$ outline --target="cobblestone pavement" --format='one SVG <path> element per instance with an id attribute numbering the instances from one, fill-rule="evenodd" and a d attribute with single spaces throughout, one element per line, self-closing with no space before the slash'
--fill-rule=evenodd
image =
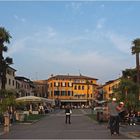
<path id="1" fill-rule="evenodd" d="M 35 123 L 31 124 L 16 124 L 12 126 L 11 125 L 10 132 L 0 136 L 0 139 L 127 139 L 127 137 L 123 135 L 117 136 L 118 135 L 111 136 L 109 131 L 110 130 L 106 129 L 106 125 L 99 124 L 88 117 L 85 115 L 90 112 L 80 109 L 75 109 L 74 108 L 73 113 L 71 118 L 72 124 L 65 124 L 65 117 L 64 110 L 60 110 L 60 112 L 54 113 L 47 115 L 46 116 L 46 117 Z"/>

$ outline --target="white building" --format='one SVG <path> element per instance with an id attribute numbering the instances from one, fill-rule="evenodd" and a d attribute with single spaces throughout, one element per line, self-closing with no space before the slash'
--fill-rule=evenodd
<path id="1" fill-rule="evenodd" d="M 19 97 L 27 96 L 34 95 L 34 87 L 35 89 L 33 82 L 29 79 L 25 77 L 17 76 L 15 77 L 16 81 L 16 87 L 18 94 Z"/>
<path id="2" fill-rule="evenodd" d="M 15 74 L 16 70 L 13 68 L 9 66 L 8 67 L 6 71 L 6 83 L 5 88 L 8 90 L 15 90 L 16 89 L 16 85 Z M 0 81 L 0 90 L 1 88 L 1 79 Z"/>

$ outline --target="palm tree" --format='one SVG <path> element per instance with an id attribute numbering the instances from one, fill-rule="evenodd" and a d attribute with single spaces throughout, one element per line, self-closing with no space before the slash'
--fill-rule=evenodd
<path id="1" fill-rule="evenodd" d="M 3 52 L 7 52 L 8 49 L 7 46 L 6 47 L 4 43 L 10 43 L 10 38 L 12 38 L 10 34 L 4 27 L 0 27 L 0 79 L 2 84 L 1 88 L 4 89 L 5 89 L 5 85 L 4 85 L 6 82 L 5 78 L 6 80 L 6 73 L 5 75 L 6 71 L 6 67 L 7 65 L 12 63 L 12 59 L 10 58 L 8 58 L 4 59 L 3 54 Z"/>
<path id="2" fill-rule="evenodd" d="M 135 109 L 138 109 L 138 101 L 137 94 L 139 91 L 139 87 L 137 83 L 136 83 L 132 80 L 130 79 L 132 78 L 127 78 L 123 77 L 122 76 L 121 81 L 118 88 L 115 90 L 116 96 L 118 99 L 118 101 L 124 101 L 126 106 L 128 109 L 133 109 L 131 108 Z"/>
<path id="3" fill-rule="evenodd" d="M 136 62 L 137 76 L 137 83 L 140 84 L 140 73 L 139 64 L 139 60 L 140 46 L 140 38 L 135 39 L 132 43 L 133 45 L 132 48 L 132 54 L 135 54 L 136 56 Z"/>

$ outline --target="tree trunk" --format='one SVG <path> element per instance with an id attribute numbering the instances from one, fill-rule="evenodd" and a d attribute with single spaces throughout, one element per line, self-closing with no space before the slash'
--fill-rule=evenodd
<path id="1" fill-rule="evenodd" d="M 6 79 L 7 81 L 6 76 L 6 65 L 4 65 L 6 64 L 2 65 L 2 82 L 1 89 L 4 90 L 6 89 Z"/>
<path id="2" fill-rule="evenodd" d="M 139 75 L 140 72 L 139 68 L 140 70 L 139 65 L 139 53 L 136 53 L 136 63 L 137 75 L 137 83 L 140 84 L 140 76 L 139 78 L 140 74 Z"/>
<path id="3" fill-rule="evenodd" d="M 0 43 L 0 83 L 2 83 L 2 45 Z M 1 86 L 2 86 L 2 85 L 1 84 Z M 1 87 L 0 86 L 0 88 L 1 88 Z"/>
<path id="4" fill-rule="evenodd" d="M 136 53 L 136 62 L 137 76 L 137 84 L 140 85 L 140 71 L 139 68 L 140 70 L 139 61 L 139 53 Z M 138 97 L 137 98 L 139 103 L 140 97 L 140 88 L 138 92 Z"/>

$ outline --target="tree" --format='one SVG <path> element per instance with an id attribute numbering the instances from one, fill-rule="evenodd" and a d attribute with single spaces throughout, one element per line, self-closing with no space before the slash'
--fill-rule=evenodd
<path id="1" fill-rule="evenodd" d="M 12 58 L 8 57 L 4 59 L 3 54 L 3 52 L 7 52 L 8 49 L 6 45 L 5 47 L 5 43 L 10 43 L 10 38 L 12 38 L 10 34 L 4 27 L 0 27 L 0 79 L 2 84 L 1 85 L 1 89 L 5 89 L 6 79 L 6 70 L 8 66 L 8 65 L 12 64 L 13 60 L 12 62 Z"/>
<path id="2" fill-rule="evenodd" d="M 132 49 L 132 54 L 136 54 L 136 64 L 137 74 L 136 78 L 137 77 L 136 79 L 138 80 L 136 80 L 138 85 L 140 85 L 140 67 L 139 64 L 140 66 L 139 61 L 140 45 L 140 38 L 135 39 L 132 43 L 133 44 Z M 140 101 L 140 88 L 137 95 L 138 106 L 140 104 L 139 99 Z"/>
<path id="3" fill-rule="evenodd" d="M 130 109 L 132 108 L 138 110 L 139 106 L 139 101 L 138 97 L 140 85 L 137 83 L 136 76 L 137 72 L 136 69 L 127 69 L 123 71 L 122 70 L 122 75 L 121 80 L 119 86 L 115 91 L 117 98 L 118 96 L 119 101 L 124 101 L 127 107 Z"/>
<path id="4" fill-rule="evenodd" d="M 132 54 L 135 54 L 136 56 L 136 62 L 137 76 L 137 83 L 140 84 L 140 74 L 139 61 L 140 45 L 140 38 L 135 39 L 132 43 L 133 44 L 132 49 Z"/>
<path id="5" fill-rule="evenodd" d="M 118 88 L 115 90 L 115 94 L 117 97 L 119 102 L 120 101 L 124 101 L 126 106 L 128 109 L 132 109 L 132 108 L 137 110 L 138 108 L 138 103 L 137 94 L 139 90 L 139 85 L 132 80 L 133 79 L 127 78 L 122 77 L 121 81 Z"/>
<path id="6" fill-rule="evenodd" d="M 0 90 L 0 94 L 1 92 L 0 97 L 1 98 L 0 105 L 0 115 L 3 114 L 7 109 L 8 111 L 8 107 L 14 107 L 16 105 L 15 98 L 16 98 L 15 95 L 15 91 L 13 90 L 14 91 L 10 90 Z"/>

